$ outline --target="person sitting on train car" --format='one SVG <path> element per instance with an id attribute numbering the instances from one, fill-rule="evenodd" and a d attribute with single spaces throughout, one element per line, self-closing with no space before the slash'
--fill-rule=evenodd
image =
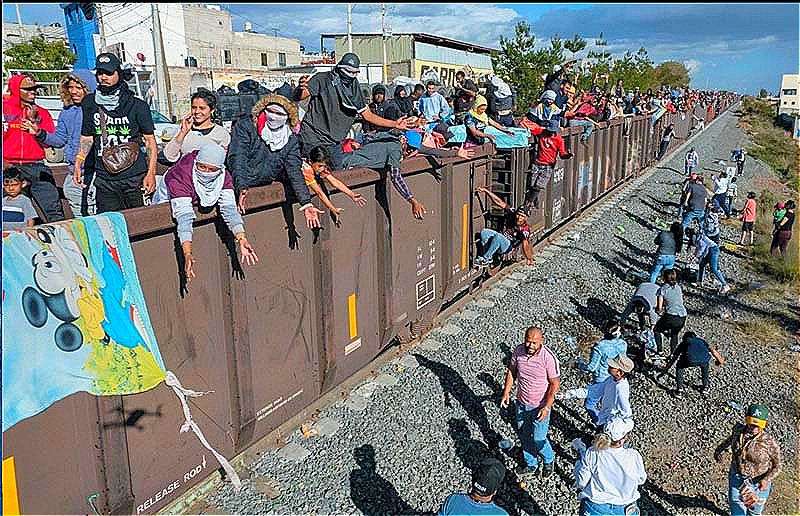
<path id="1" fill-rule="evenodd" d="M 532 105 L 525 117 L 528 119 L 541 126 L 554 119 L 558 121 L 561 115 L 561 109 L 555 103 L 557 95 L 553 90 L 545 90 L 540 97 L 540 102 Z"/>
<path id="2" fill-rule="evenodd" d="M 597 114 L 597 110 L 592 96 L 588 95 L 584 95 L 582 99 L 578 102 L 576 106 L 565 113 L 565 117 L 569 120 L 569 127 L 583 127 L 584 130 L 580 138 L 581 143 L 586 144 L 596 123 L 591 117 Z"/>
<path id="3" fill-rule="evenodd" d="M 268 185 L 277 180 L 284 184 L 287 193 L 292 192 L 301 205 L 300 209 L 303 213 L 309 228 L 319 227 L 318 215 L 324 213 L 311 205 L 311 196 L 303 178 L 298 138 L 290 129 L 297 123 L 297 110 L 292 102 L 280 95 L 270 94 L 265 96 L 252 108 L 250 119 L 243 119 L 235 126 L 226 162 L 231 173 L 239 196 L 238 206 L 241 213 L 245 212 L 249 188 L 257 186 Z"/>
<path id="4" fill-rule="evenodd" d="M 569 159 L 574 155 L 566 150 L 564 141 L 561 135 L 558 119 L 547 121 L 543 126 L 532 124 L 526 126 L 537 139 L 538 144 L 534 163 L 536 174 L 535 180 L 531 171 L 527 176 L 529 184 L 525 198 L 526 205 L 532 205 L 538 209 L 538 198 L 540 191 L 546 187 L 554 171 L 556 161 L 558 157 L 562 159 Z"/>
<path id="5" fill-rule="evenodd" d="M 404 85 L 398 85 L 394 91 L 393 100 L 399 109 L 401 117 L 410 116 L 414 110 L 413 102 L 408 95 Z"/>
<path id="6" fill-rule="evenodd" d="M 213 122 L 213 118 L 217 104 L 217 98 L 212 92 L 205 90 L 199 90 L 192 95 L 190 101 L 190 112 L 182 118 L 179 133 L 164 146 L 164 155 L 167 160 L 174 163 L 187 153 L 198 149 L 205 143 L 210 141 L 218 144 L 227 150 L 231 140 L 231 133 L 224 127 Z"/>
<path id="7" fill-rule="evenodd" d="M 341 221 L 340 216 L 343 210 L 335 207 L 330 199 L 319 183 L 320 180 L 325 180 L 333 187 L 337 189 L 352 199 L 355 204 L 360 207 L 366 206 L 367 202 L 361 194 L 352 191 L 341 181 L 332 174 L 329 169 L 330 163 L 330 156 L 325 146 L 317 146 L 309 154 L 309 158 L 303 161 L 302 168 L 304 179 L 307 186 L 319 197 L 321 202 L 329 209 L 331 217 L 337 227 L 341 227 Z"/>
<path id="8" fill-rule="evenodd" d="M 309 100 L 307 112 L 302 121 L 299 137 L 302 155 L 306 157 L 315 146 L 324 145 L 328 147 L 334 169 L 341 169 L 343 156 L 341 143 L 346 137 L 352 126 L 356 116 L 360 114 L 364 121 L 374 126 L 395 128 L 403 130 L 407 127 L 405 119 L 391 121 L 374 114 L 367 106 L 358 79 L 360 60 L 355 53 L 345 53 L 333 70 L 317 73 L 312 77 L 304 76 L 300 78 L 298 87 L 295 91 L 295 101 Z"/>
<path id="9" fill-rule="evenodd" d="M 488 102 L 486 98 L 481 95 L 478 95 L 471 110 L 465 115 L 466 137 L 467 146 L 477 146 L 482 145 L 488 141 L 494 144 L 495 140 L 493 135 L 484 132 L 487 126 L 491 126 L 513 137 L 514 133 L 488 116 L 487 111 Z"/>
<path id="10" fill-rule="evenodd" d="M 368 106 L 370 111 L 377 116 L 387 120 L 395 121 L 399 119 L 403 116 L 396 102 L 390 99 L 386 99 L 386 88 L 381 84 L 375 84 L 372 89 L 372 101 Z M 365 121 L 364 126 L 364 131 L 389 131 L 390 127 L 375 125 Z"/>
<path id="11" fill-rule="evenodd" d="M 514 209 L 485 187 L 478 187 L 475 193 L 486 193 L 498 207 L 504 210 L 505 221 L 504 225 L 506 229 L 502 233 L 488 228 L 482 230 L 480 235 L 483 254 L 475 258 L 475 267 L 482 268 L 490 265 L 496 253 L 505 254 L 515 249 L 521 245 L 528 265 L 533 265 L 533 256 L 530 241 L 531 231 L 526 210 L 522 207 Z"/>
<path id="12" fill-rule="evenodd" d="M 165 179 L 173 216 L 177 223 L 177 232 L 181 245 L 185 262 L 184 270 L 187 283 L 196 277 L 195 272 L 196 261 L 192 254 L 193 223 L 196 217 L 193 205 L 198 205 L 201 210 L 209 210 L 216 206 L 225 223 L 233 234 L 241 255 L 241 261 L 249 265 L 254 265 L 259 259 L 246 237 L 243 219 L 238 210 L 233 188 L 233 180 L 230 173 L 225 167 L 225 149 L 216 143 L 208 141 L 198 149 L 184 155 L 165 175 Z"/>

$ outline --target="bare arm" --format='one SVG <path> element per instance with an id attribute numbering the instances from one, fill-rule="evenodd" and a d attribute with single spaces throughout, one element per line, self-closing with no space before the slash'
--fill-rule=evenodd
<path id="1" fill-rule="evenodd" d="M 362 206 L 366 204 L 366 201 L 361 194 L 354 192 L 347 187 L 344 183 L 333 175 L 329 173 L 324 179 L 335 188 L 349 196 L 353 201 Z M 359 202 L 363 200 L 363 204 Z"/>
<path id="2" fill-rule="evenodd" d="M 545 405 L 540 410 L 538 420 L 543 421 L 549 417 L 553 405 L 555 401 L 555 396 L 560 387 L 560 377 L 556 377 L 548 379 L 549 385 L 545 397 Z"/>
<path id="3" fill-rule="evenodd" d="M 93 144 L 93 136 L 85 136 L 81 135 L 78 146 L 78 152 L 76 156 L 73 171 L 73 179 L 75 184 L 84 188 L 87 186 L 82 183 L 82 170 L 83 164 L 92 148 Z"/>
<path id="4" fill-rule="evenodd" d="M 369 123 L 376 126 L 390 128 L 395 128 L 403 130 L 407 129 L 407 122 L 405 118 L 402 118 L 396 121 L 383 118 L 377 115 L 367 108 L 361 114 L 362 118 Z"/>
<path id="5" fill-rule="evenodd" d="M 503 393 L 501 399 L 501 407 L 507 407 L 510 397 L 511 390 L 513 386 L 514 382 L 514 376 L 510 368 L 506 372 Z"/>
<path id="6" fill-rule="evenodd" d="M 488 189 L 484 187 L 478 187 L 477 191 L 485 193 L 490 197 L 490 199 L 502 209 L 506 209 L 509 205 L 503 201 L 503 200 L 493 193 Z"/>
<path id="7" fill-rule="evenodd" d="M 528 264 L 532 264 L 533 263 L 533 259 L 532 248 L 529 240 L 525 239 L 522 244 L 523 252 L 523 253 L 527 260 Z"/>
<path id="8" fill-rule="evenodd" d="M 154 134 L 144 134 L 143 137 L 148 159 L 148 170 L 142 185 L 145 193 L 150 194 L 154 192 L 156 184 L 155 178 L 158 150 Z"/>
<path id="9" fill-rule="evenodd" d="M 489 117 L 488 121 L 491 126 L 507 134 L 512 134 L 513 136 L 513 131 L 509 130 L 509 129 L 490 118 Z"/>

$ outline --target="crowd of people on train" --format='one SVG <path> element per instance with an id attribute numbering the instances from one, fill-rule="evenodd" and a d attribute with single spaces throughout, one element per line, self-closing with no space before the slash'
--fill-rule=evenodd
<path id="1" fill-rule="evenodd" d="M 664 87 L 656 91 L 628 90 L 621 81 L 611 84 L 608 76 L 597 77 L 589 91 L 576 90 L 570 61 L 554 68 L 545 78 L 545 89 L 519 122 L 514 117 L 515 94 L 507 82 L 491 74 L 482 89 L 462 71 L 457 73 L 453 96 L 443 96 L 434 80 L 411 88 L 397 86 L 389 99 L 385 85 L 373 86 L 368 104 L 358 81 L 360 61 L 354 53 L 345 54 L 333 70 L 302 78 L 296 88 L 266 94 L 229 130 L 215 122 L 216 94 L 202 90 L 191 96 L 191 112 L 181 119 L 179 132 L 164 146 L 163 155 L 172 165 L 162 177 L 156 177 L 158 151 L 149 106 L 127 87 L 128 72 L 114 53 L 98 54 L 94 73 L 79 69 L 65 75 L 60 85 L 64 108 L 56 125 L 47 110 L 34 104 L 38 85 L 28 74 L 11 77 L 3 104 L 3 231 L 32 226 L 37 213 L 26 193 L 37 203 L 42 221 L 64 220 L 58 188 L 44 158 L 45 147 L 62 147 L 71 171 L 62 188 L 75 216 L 144 207 L 146 199 L 170 205 L 186 263 L 187 281 L 196 275 L 191 243 L 196 212 L 216 208 L 237 243 L 242 262 L 253 265 L 260 259 L 246 235 L 244 217 L 252 188 L 282 182 L 288 199 L 297 203 L 308 228 L 319 228 L 322 211 L 310 202 L 314 192 L 338 226 L 343 209 L 333 203 L 324 185 L 338 189 L 360 208 L 368 202 L 334 175 L 338 171 L 361 166 L 382 171 L 418 220 L 427 213 L 400 173 L 401 162 L 412 155 L 471 158 L 475 147 L 515 133 L 514 128 L 526 128 L 538 142 L 524 206 L 511 207 L 486 187 L 478 190 L 504 211 L 507 222 L 503 231 L 484 229 L 476 267 L 488 266 L 494 258 L 520 248 L 529 262 L 533 259 L 527 217 L 552 174 L 557 160 L 572 157 L 560 134 L 563 127 L 582 127 L 584 143 L 598 123 L 641 114 L 649 116 L 651 129 L 663 114 L 678 111 L 694 117 L 695 106 L 718 110 L 731 94 Z M 545 345 L 542 328 L 530 327 L 509 360 L 500 406 L 510 407 L 512 388 L 518 385 L 513 411 L 524 463 L 515 473 L 520 477 L 553 475 L 555 454 L 547 436 L 555 399 L 583 398 L 592 436 L 572 442 L 577 455 L 574 473 L 582 514 L 636 514 L 640 487 L 647 478 L 641 455 L 625 443 L 635 426 L 628 379 L 637 366 L 622 335 L 628 317 L 635 312 L 646 363 L 662 364 L 661 377 L 676 364 L 676 397 L 684 397 L 686 369 L 700 368 L 703 393 L 709 388 L 710 360 L 723 364 L 723 355 L 699 335 L 682 331 L 688 318 L 675 263 L 683 249 L 693 249 L 691 261 L 697 265 L 693 285 L 701 286 L 707 265 L 719 281 L 721 295 L 730 289 L 719 267 L 719 214 L 735 214 L 736 176 L 714 175 L 711 191 L 697 171 L 699 157 L 693 148 L 685 157 L 685 179 L 678 221 L 656 235 L 657 257 L 649 281 L 640 284 L 621 318 L 609 321 L 592 349 L 590 361 L 577 366 L 593 377 L 589 385 L 561 391 L 559 358 Z M 718 460 L 730 449 L 730 505 L 732 514 L 760 514 L 780 465 L 780 449 L 767 430 L 768 408 L 754 403 L 747 409 L 745 419 L 713 453 Z M 440 514 L 506 514 L 492 500 L 506 476 L 504 461 L 488 457 L 476 471 L 471 493 L 448 496 Z M 785 254 L 794 220 L 795 202 L 790 200 L 776 208 L 774 248 Z M 753 231 L 756 195 L 749 191 L 742 212 L 742 244 Z M 465 127 L 464 144 L 448 145 L 458 124 Z M 744 166 L 744 151 L 737 149 L 731 154 L 740 175 Z M 669 337 L 669 356 L 663 348 L 663 337 Z M 352 131 L 359 120 L 363 131 Z"/>

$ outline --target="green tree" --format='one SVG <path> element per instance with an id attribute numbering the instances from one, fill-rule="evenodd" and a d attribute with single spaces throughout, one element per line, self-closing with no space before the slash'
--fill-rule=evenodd
<path id="1" fill-rule="evenodd" d="M 761 88 L 759 93 L 759 97 L 761 98 L 765 98 L 769 96 L 769 94 L 767 90 L 763 88 Z"/>
<path id="2" fill-rule="evenodd" d="M 668 85 L 672 87 L 687 87 L 690 81 L 690 77 L 687 69 L 682 63 L 674 61 L 665 61 L 654 68 L 649 85 L 653 89 L 657 88 L 663 85 Z"/>
<path id="3" fill-rule="evenodd" d="M 70 68 L 78 57 L 70 51 L 63 41 L 46 42 L 41 38 L 35 38 L 27 42 L 20 43 L 5 49 L 3 53 L 7 60 L 4 64 L 4 68 L 33 69 L 46 69 L 61 70 Z M 42 73 L 36 75 L 40 81 L 56 81 L 60 80 L 62 73 Z"/>
<path id="4" fill-rule="evenodd" d="M 564 43 L 564 48 L 570 51 L 574 60 L 576 54 L 585 49 L 588 43 L 579 36 L 580 35 L 575 34 L 571 40 L 566 40 Z"/>

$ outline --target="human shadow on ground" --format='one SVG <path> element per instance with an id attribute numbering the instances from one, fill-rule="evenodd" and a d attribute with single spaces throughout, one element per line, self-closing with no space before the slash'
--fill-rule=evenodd
<path id="1" fill-rule="evenodd" d="M 375 451 L 372 445 L 364 444 L 354 449 L 354 457 L 358 468 L 351 471 L 349 479 L 350 485 L 350 496 L 357 509 L 366 516 L 422 515 L 431 513 L 424 513 L 412 507 L 402 499 L 394 486 L 377 472 L 376 466 Z"/>
<path id="2" fill-rule="evenodd" d="M 651 481 L 647 479 L 644 484 L 639 488 L 643 498 L 647 497 L 647 501 L 663 510 L 663 506 L 658 505 L 654 500 L 654 495 L 675 507 L 679 508 L 684 512 L 691 508 L 704 509 L 718 515 L 723 516 L 729 513 L 720 508 L 705 496 L 690 496 L 668 493 Z"/>
<path id="3" fill-rule="evenodd" d="M 493 451 L 482 442 L 472 438 L 471 432 L 465 420 L 451 417 L 448 421 L 448 433 L 453 440 L 456 453 L 463 465 L 473 473 L 479 468 L 482 460 L 489 457 L 493 457 L 503 462 L 508 469 L 509 465 L 506 455 L 498 450 Z M 519 487 L 513 471 L 507 471 L 502 484 L 497 493 L 494 500 L 496 504 L 504 509 L 512 516 L 519 516 L 523 514 L 545 514 L 542 509 L 528 491 Z M 511 466 L 513 468 L 514 461 Z"/>
<path id="4" fill-rule="evenodd" d="M 418 354 L 413 354 L 421 366 L 427 368 L 438 377 L 445 396 L 445 406 L 450 407 L 452 398 L 456 399 L 468 416 L 478 427 L 481 431 L 484 441 L 489 447 L 496 447 L 501 438 L 499 434 L 491 427 L 483 402 L 485 397 L 479 396 L 470 388 L 459 373 L 447 365 L 427 358 Z"/>
<path id="5" fill-rule="evenodd" d="M 606 302 L 594 297 L 589 297 L 585 306 L 574 296 L 570 296 L 570 301 L 574 304 L 579 315 L 596 328 L 601 331 L 604 325 L 609 319 L 618 315 L 617 310 L 612 307 Z"/>
<path id="6" fill-rule="evenodd" d="M 637 214 L 633 213 L 629 211 L 624 211 L 625 216 L 629 219 L 637 223 L 647 229 L 653 231 L 657 231 L 659 228 L 653 223 Z"/>
<path id="7" fill-rule="evenodd" d="M 663 166 L 658 166 L 660 167 L 656 167 L 656 170 L 664 170 L 673 172 L 680 175 L 683 175 L 683 173 L 675 168 Z"/>

